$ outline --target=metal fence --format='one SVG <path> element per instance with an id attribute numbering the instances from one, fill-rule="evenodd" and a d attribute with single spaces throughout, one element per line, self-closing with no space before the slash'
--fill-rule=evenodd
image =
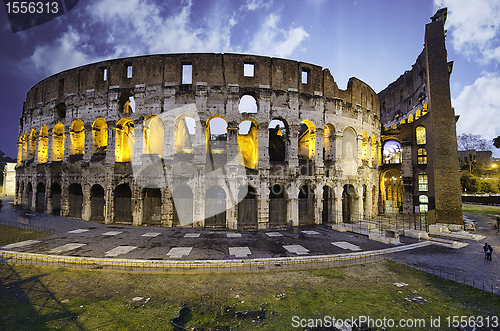
<path id="1" fill-rule="evenodd" d="M 475 279 L 473 276 L 469 276 L 462 274 L 451 272 L 444 270 L 423 266 L 416 263 L 407 259 L 401 258 L 394 256 L 387 256 L 386 258 L 398 264 L 406 266 L 414 269 L 419 270 L 438 277 L 466 285 L 471 286 L 478 289 L 500 295 L 500 286 L 492 281 L 493 282 L 487 282 Z"/>
<path id="2" fill-rule="evenodd" d="M 15 221 L 4 220 L 0 220 L 0 224 L 5 225 L 21 228 L 34 231 L 50 234 L 54 234 L 55 230 L 53 229 L 35 225 L 30 224 L 22 223 Z"/>
<path id="3" fill-rule="evenodd" d="M 330 214 L 329 220 L 334 223 L 337 222 L 341 224 L 344 218 L 343 226 L 350 228 L 349 231 L 367 235 L 374 233 L 385 235 L 387 230 L 418 230 L 428 232 L 429 219 L 427 213 L 405 214 L 386 214 L 370 216 L 366 216 L 358 214 L 351 214 L 346 217 L 340 213 L 334 213 L 336 212 Z"/>

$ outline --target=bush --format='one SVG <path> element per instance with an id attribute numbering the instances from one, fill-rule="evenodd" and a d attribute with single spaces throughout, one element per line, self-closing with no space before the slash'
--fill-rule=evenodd
<path id="1" fill-rule="evenodd" d="M 478 192 L 479 188 L 480 181 L 479 178 L 473 175 L 468 172 L 462 172 L 461 175 L 460 180 L 462 188 L 462 192 L 473 193 L 474 193 Z"/>

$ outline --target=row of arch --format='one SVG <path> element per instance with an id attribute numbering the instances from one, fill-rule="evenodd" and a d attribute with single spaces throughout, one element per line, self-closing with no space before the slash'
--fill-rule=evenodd
<path id="1" fill-rule="evenodd" d="M 68 136 L 62 123 L 56 123 L 52 129 L 51 140 L 49 145 L 49 129 L 44 124 L 38 132 L 34 129 L 24 133 L 18 140 L 18 166 L 24 161 L 36 158 L 36 162 L 41 164 L 51 161 L 63 161 L 65 148 L 69 149 L 69 156 L 85 154 L 86 130 L 83 120 L 75 119 L 69 128 L 69 143 L 64 142 Z M 129 162 L 133 157 L 136 131 L 132 119 L 125 117 L 116 122 L 115 132 L 111 131 L 105 119 L 98 116 L 90 127 L 90 154 L 95 155 L 108 151 L 109 135 L 114 135 L 114 162 Z M 252 169 L 257 168 L 259 160 L 259 124 L 254 118 L 246 118 L 239 122 L 237 140 L 240 159 L 240 164 Z M 354 128 L 348 126 L 342 133 L 342 155 L 336 155 L 336 139 L 340 136 L 330 122 L 323 127 L 323 160 L 332 160 L 336 158 L 358 160 L 358 137 Z M 173 154 L 177 156 L 192 157 L 196 149 L 196 134 L 203 133 L 193 117 L 187 114 L 181 114 L 175 120 L 173 130 Z M 150 115 L 142 122 L 142 154 L 156 154 L 162 157 L 165 152 L 165 135 L 166 126 L 160 115 Z M 269 160 L 278 162 L 287 160 L 290 141 L 290 130 L 286 121 L 280 118 L 273 118 L 268 125 L 269 144 L 268 148 Z M 205 134 L 207 154 L 218 155 L 225 155 L 227 151 L 228 137 L 228 124 L 225 118 L 219 115 L 214 115 L 206 120 Z M 298 136 L 298 160 L 314 160 L 317 148 L 322 144 L 317 144 L 316 127 L 312 121 L 305 120 L 300 123 Z M 380 139 L 375 134 L 369 135 L 365 130 L 362 135 L 361 154 L 360 158 L 364 161 L 371 160 L 372 165 L 378 163 Z"/>
<path id="2" fill-rule="evenodd" d="M 112 203 L 113 207 L 112 222 L 119 223 L 138 224 L 133 219 L 134 202 L 132 191 L 128 184 L 120 184 L 115 187 L 111 195 L 106 195 L 104 188 L 98 183 L 91 186 L 88 196 L 84 196 L 81 184 L 71 183 L 64 192 L 58 183 L 53 183 L 47 188 L 43 182 L 39 182 L 34 188 L 29 181 L 25 186 L 22 181 L 18 186 L 17 197 L 24 209 L 30 209 L 34 206 L 35 210 L 39 212 L 50 212 L 57 215 L 61 214 L 77 218 L 82 218 L 87 200 L 91 210 L 87 218 L 92 221 L 104 222 Z M 358 201 L 360 197 L 353 186 L 349 184 L 344 185 L 341 199 L 342 207 L 342 215 L 337 214 L 335 194 L 333 189 L 327 185 L 323 186 L 321 198 L 316 199 L 313 187 L 309 184 L 304 184 L 300 188 L 297 196 L 299 225 L 322 223 L 336 223 L 341 219 L 345 222 L 351 222 L 360 213 Z M 142 193 L 142 218 L 139 223 L 143 225 L 155 224 L 160 225 L 162 218 L 169 210 L 173 211 L 172 216 L 172 226 L 193 226 L 194 195 L 190 187 L 182 185 L 174 189 L 171 197 L 165 198 L 160 188 L 143 188 Z M 205 227 L 227 227 L 227 206 L 226 191 L 221 187 L 216 185 L 207 189 L 205 193 Z M 240 190 L 239 201 L 236 208 L 237 212 L 237 228 L 258 228 L 259 216 L 259 197 L 254 187 L 250 185 Z M 268 203 L 268 227 L 275 228 L 288 226 L 290 222 L 287 218 L 290 198 L 282 184 L 274 184 L 269 188 Z M 315 206 L 318 202 L 322 204 L 320 220 L 316 220 Z M 367 201 L 367 186 L 363 185 L 362 189 L 363 209 Z"/>

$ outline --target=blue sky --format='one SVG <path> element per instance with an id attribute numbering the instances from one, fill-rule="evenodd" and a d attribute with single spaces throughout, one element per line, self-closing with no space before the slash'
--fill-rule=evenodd
<path id="1" fill-rule="evenodd" d="M 246 53 L 287 58 L 315 64 L 329 69 L 340 88 L 345 89 L 349 78 L 354 76 L 366 82 L 378 93 L 412 66 L 423 47 L 425 25 L 438 8 L 448 7 L 447 44 L 450 61 L 454 61 L 454 70 L 451 79 L 453 106 L 460 119 L 457 125 L 458 134 L 465 133 L 481 134 L 483 138 L 490 139 L 500 135 L 500 0 L 355 0 L 272 0 L 80 0 L 77 6 L 67 14 L 55 20 L 22 32 L 12 33 L 5 9 L 0 9 L 0 36 L 2 44 L 0 52 L 0 112 L 2 116 L 0 123 L 0 147 L 8 156 L 17 157 L 18 125 L 26 92 L 35 84 L 46 77 L 63 70 L 105 59 L 157 53 L 200 52 Z M 499 150 L 494 149 L 495 155 L 500 156 Z"/>

